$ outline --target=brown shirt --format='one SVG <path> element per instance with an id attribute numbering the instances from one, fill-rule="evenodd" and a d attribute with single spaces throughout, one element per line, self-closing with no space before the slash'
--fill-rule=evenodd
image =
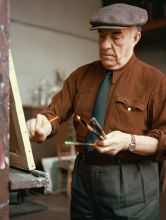
<path id="1" fill-rule="evenodd" d="M 134 54 L 127 64 L 120 69 L 113 72 L 110 84 L 110 88 L 108 100 L 108 105 L 104 127 L 104 131 L 108 133 L 114 130 L 119 130 L 126 133 L 140 135 L 146 135 L 154 137 L 159 140 L 158 150 L 155 157 L 158 161 L 166 158 L 166 78 L 164 74 L 160 73 L 160 71 L 149 65 L 137 59 Z M 60 124 L 74 114 L 74 125 L 76 130 L 76 137 L 78 141 L 84 142 L 88 131 L 78 122 L 75 119 L 76 114 L 80 115 L 83 119 L 89 121 L 91 117 L 95 100 L 100 83 L 106 70 L 100 61 L 95 61 L 95 62 L 82 66 L 72 73 L 65 82 L 62 91 L 55 95 L 47 109 L 43 113 L 49 118 L 54 117 L 54 115 L 59 115 L 59 121 L 53 123 L 53 132 L 56 132 L 59 123 Z M 117 157 L 142 157 L 127 151 L 123 151 L 118 154 Z M 82 151 L 83 147 L 82 147 L 77 150 Z"/>

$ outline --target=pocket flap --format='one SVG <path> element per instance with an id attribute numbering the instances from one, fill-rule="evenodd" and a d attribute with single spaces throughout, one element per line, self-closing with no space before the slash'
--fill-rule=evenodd
<path id="1" fill-rule="evenodd" d="M 119 102 L 124 104 L 128 106 L 129 107 L 130 107 L 144 111 L 145 109 L 145 104 L 141 103 L 140 100 L 136 99 L 133 98 L 133 99 L 126 97 L 118 96 L 116 100 L 116 102 Z"/>

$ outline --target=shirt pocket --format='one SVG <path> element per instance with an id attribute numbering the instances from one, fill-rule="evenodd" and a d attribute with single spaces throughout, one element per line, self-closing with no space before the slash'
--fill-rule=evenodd
<path id="1" fill-rule="evenodd" d="M 145 110 L 146 106 L 144 102 L 139 99 L 135 98 L 124 97 L 122 96 L 117 96 L 116 99 L 115 106 L 115 110 L 114 112 L 117 124 L 125 131 L 129 130 L 131 131 L 143 129 L 143 123 L 145 119 Z"/>

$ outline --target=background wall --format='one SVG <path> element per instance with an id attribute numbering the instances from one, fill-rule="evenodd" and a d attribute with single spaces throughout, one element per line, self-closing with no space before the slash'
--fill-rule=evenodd
<path id="1" fill-rule="evenodd" d="M 97 43 L 96 33 L 89 31 L 89 19 L 94 12 L 101 6 L 100 0 L 95 0 L 91 1 L 87 0 L 28 0 L 11 0 L 11 48 L 13 56 L 16 72 L 21 94 L 23 105 L 29 105 L 33 104 L 32 99 L 32 95 L 35 89 L 41 84 L 41 80 L 45 77 L 47 78 L 47 82 L 52 86 L 54 82 L 55 71 L 59 70 L 67 75 L 71 73 L 77 67 L 98 58 Z"/>
<path id="2" fill-rule="evenodd" d="M 138 44 L 136 48 L 136 52 L 137 56 L 146 62 L 156 67 L 162 71 L 162 72 L 166 73 L 166 46 L 165 42 L 166 36 L 166 27 L 162 27 L 162 28 L 146 31 L 142 33 L 142 37 L 141 41 Z"/>

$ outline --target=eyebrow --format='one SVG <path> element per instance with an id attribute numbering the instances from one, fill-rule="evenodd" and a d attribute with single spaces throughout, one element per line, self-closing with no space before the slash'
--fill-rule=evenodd
<path id="1" fill-rule="evenodd" d="M 112 34 L 121 34 L 123 32 L 119 31 L 112 31 Z"/>

